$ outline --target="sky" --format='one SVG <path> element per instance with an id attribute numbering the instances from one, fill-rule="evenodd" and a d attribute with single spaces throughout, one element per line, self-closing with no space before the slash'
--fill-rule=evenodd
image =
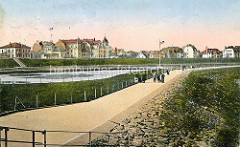
<path id="1" fill-rule="evenodd" d="M 0 0 L 0 46 L 6 45 L 10 42 L 20 42 L 32 47 L 36 40 L 45 41 L 50 41 L 52 38 L 55 43 L 60 39 L 93 38 L 102 40 L 106 34 L 110 45 L 113 47 L 122 48 L 127 51 L 132 50 L 138 51 L 143 50 L 159 50 L 158 41 L 163 39 L 165 42 L 161 47 L 175 46 L 182 47 L 188 44 L 193 44 L 198 49 L 202 51 L 207 47 L 212 48 L 216 48 L 223 50 L 225 46 L 240 46 L 240 0 Z"/>

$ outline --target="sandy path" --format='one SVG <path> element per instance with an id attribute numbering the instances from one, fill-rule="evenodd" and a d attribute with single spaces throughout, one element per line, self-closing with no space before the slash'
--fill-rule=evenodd
<path id="1" fill-rule="evenodd" d="M 129 107 L 135 103 L 148 95 L 157 89 L 165 83 L 153 83 L 152 78 L 145 83 L 140 83 L 130 87 L 114 93 L 92 101 L 88 102 L 70 105 L 50 108 L 21 112 L 2 117 L 0 117 L 0 125 L 3 126 L 13 127 L 26 129 L 41 130 L 57 130 L 80 131 L 89 131 L 98 126 L 109 120 Z M 66 142 L 79 135 L 80 134 L 60 133 L 47 133 L 47 143 L 54 143 L 61 144 Z M 9 130 L 9 139 L 18 139 L 22 140 L 31 141 L 31 133 L 22 133 L 22 131 L 13 131 Z M 165 80 L 167 82 L 182 71 L 172 71 L 169 76 L 167 74 Z M 38 133 L 36 141 L 42 141 L 43 139 L 42 134 Z"/>

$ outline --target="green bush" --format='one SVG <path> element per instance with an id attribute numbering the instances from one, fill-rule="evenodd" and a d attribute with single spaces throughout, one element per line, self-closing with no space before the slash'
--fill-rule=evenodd
<path id="1" fill-rule="evenodd" d="M 163 109 L 160 114 L 160 122 L 162 125 L 160 130 L 168 134 L 169 144 L 178 146 L 180 141 L 182 146 L 198 146 L 198 141 L 206 142 L 214 146 L 234 146 L 238 143 L 239 125 L 240 93 L 239 85 L 235 82 L 240 76 L 240 68 L 232 68 L 230 69 L 223 69 L 193 72 L 186 78 L 182 85 L 182 86 L 174 96 L 164 102 Z"/>

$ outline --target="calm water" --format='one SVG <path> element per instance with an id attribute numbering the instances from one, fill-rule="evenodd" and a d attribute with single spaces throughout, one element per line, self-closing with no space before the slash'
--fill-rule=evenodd
<path id="1" fill-rule="evenodd" d="M 66 82 L 77 81 L 92 80 L 108 78 L 118 75 L 134 72 L 144 71 L 139 69 L 137 70 L 112 70 L 92 71 L 65 71 L 51 72 L 31 73 L 16 73 L 6 74 L 0 75 L 0 83 L 8 84 L 15 83 L 41 83 L 60 82 Z"/>

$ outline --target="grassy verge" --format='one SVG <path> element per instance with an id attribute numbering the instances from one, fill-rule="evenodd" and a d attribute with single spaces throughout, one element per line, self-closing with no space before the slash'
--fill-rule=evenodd
<path id="1" fill-rule="evenodd" d="M 129 59 L 125 58 L 127 59 L 20 59 L 23 63 L 29 67 L 49 66 L 51 65 L 54 66 L 59 66 L 78 65 L 121 65 L 144 64 L 158 64 L 159 60 L 160 59 L 154 58 L 156 59 Z M 161 61 L 161 63 L 171 64 L 184 63 L 206 63 L 210 62 L 215 63 L 223 63 L 236 62 L 240 62 L 240 58 L 218 59 L 200 59 L 202 58 L 197 59 L 193 59 L 177 58 L 172 59 L 162 58 Z"/>
<path id="2" fill-rule="evenodd" d="M 15 67 L 19 67 L 19 65 L 12 59 L 0 59 L 0 68 L 8 68 Z"/>
<path id="3" fill-rule="evenodd" d="M 239 126 L 240 92 L 239 86 L 236 82 L 240 76 L 240 68 L 232 68 L 230 69 L 224 69 L 201 71 L 191 73 L 182 84 L 182 87 L 169 99 L 164 102 L 160 117 L 161 127 L 161 131 L 165 133 L 169 141 L 167 144 L 170 146 L 226 146 L 224 147 L 236 146 L 238 143 Z"/>

